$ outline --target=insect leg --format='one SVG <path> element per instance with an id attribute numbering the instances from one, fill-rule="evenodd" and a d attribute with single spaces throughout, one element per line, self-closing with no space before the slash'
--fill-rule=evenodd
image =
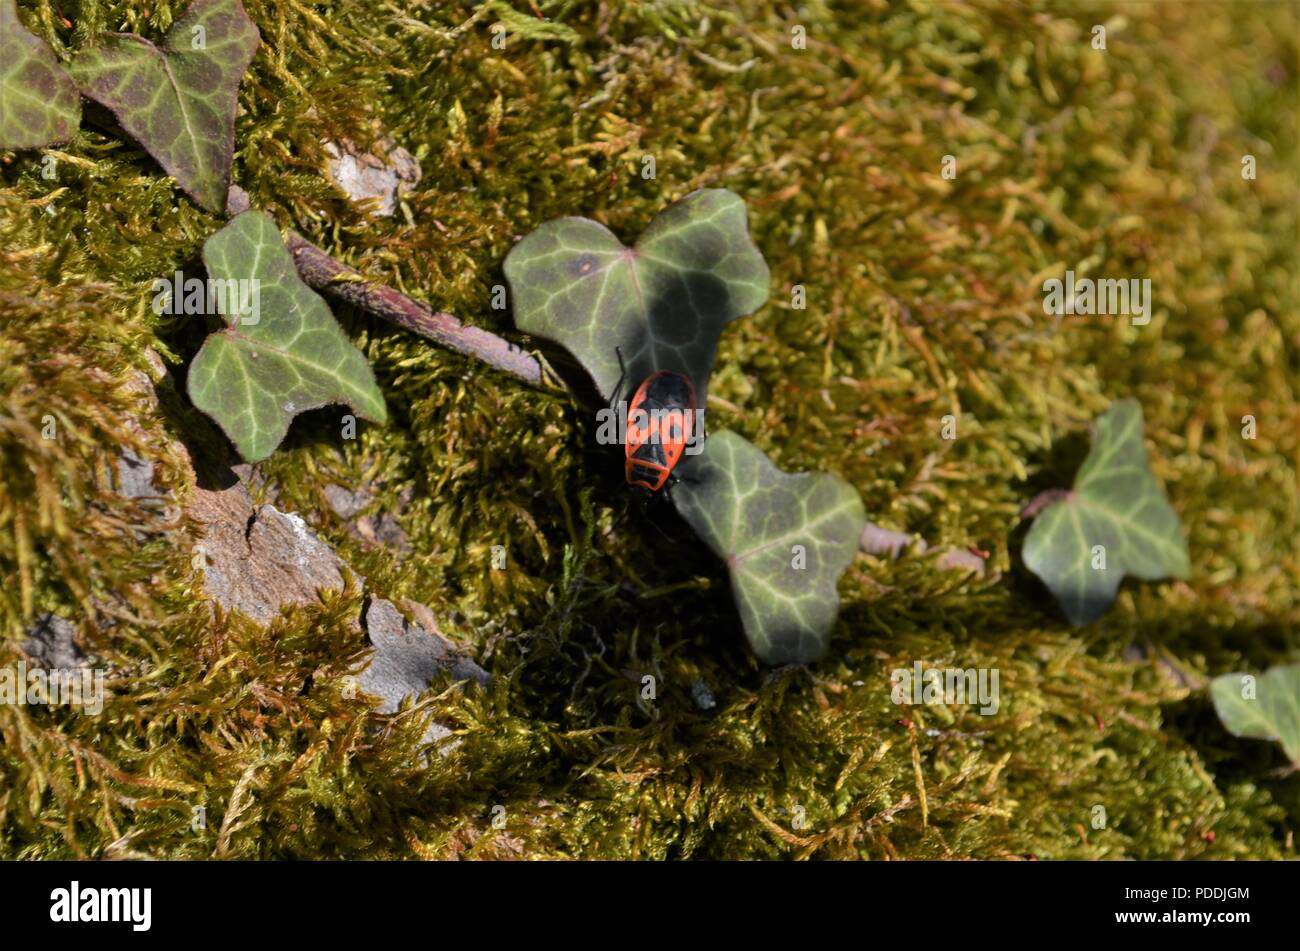
<path id="1" fill-rule="evenodd" d="M 615 347 L 618 358 L 620 367 L 620 376 L 614 388 L 611 392 L 611 399 L 610 406 L 611 410 L 615 410 L 618 399 L 618 395 L 626 378 L 626 370 L 620 345 Z"/>

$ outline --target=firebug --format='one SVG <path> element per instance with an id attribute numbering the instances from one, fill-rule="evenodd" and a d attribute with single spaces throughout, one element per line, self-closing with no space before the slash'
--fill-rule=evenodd
<path id="1" fill-rule="evenodd" d="M 625 477 L 629 487 L 656 494 L 676 479 L 673 472 L 693 437 L 697 406 L 695 389 L 689 377 L 676 371 L 661 370 L 653 373 L 640 384 L 628 404 L 625 446 Z"/>

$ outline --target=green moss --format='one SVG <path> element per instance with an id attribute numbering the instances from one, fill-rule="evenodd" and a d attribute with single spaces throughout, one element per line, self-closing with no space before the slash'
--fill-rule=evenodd
<path id="1" fill-rule="evenodd" d="M 69 615 L 113 672 L 110 703 L 97 719 L 54 708 L 0 707 L 0 855 L 851 857 L 1294 857 L 1300 786 L 1271 745 L 1228 738 L 1205 700 L 1123 649 L 1153 641 L 1202 674 L 1289 660 L 1300 646 L 1300 417 L 1296 273 L 1296 21 L 1291 5 L 1053 5 L 805 4 L 806 51 L 790 48 L 792 25 L 763 5 L 541 3 L 560 29 L 493 49 L 489 28 L 506 6 L 410 4 L 405 20 L 368 6 L 247 1 L 265 41 L 242 88 L 235 177 L 261 207 L 358 268 L 479 325 L 514 337 L 508 314 L 489 305 L 512 241 L 553 216 L 585 213 L 631 238 L 667 203 L 702 185 L 730 187 L 748 200 L 753 233 L 773 272 L 772 303 L 723 333 L 711 425 L 739 430 L 786 468 L 836 470 L 859 488 L 871 518 L 943 545 L 986 548 L 996 573 L 983 581 L 936 569 L 933 556 L 858 560 L 842 581 L 843 613 L 828 659 L 810 670 L 764 670 L 747 654 L 721 569 L 664 508 L 640 508 L 620 487 L 616 463 L 593 444 L 586 410 L 564 396 L 539 393 L 360 313 L 338 314 L 373 363 L 394 419 L 344 442 L 332 410 L 301 417 L 263 472 L 381 594 L 419 599 L 495 676 L 487 690 L 439 684 L 417 706 L 382 720 L 342 690 L 364 647 L 348 622 L 358 591 L 289 613 L 269 631 L 209 612 L 188 563 L 193 533 L 108 493 L 104 478 L 120 445 L 160 454 L 161 437 L 198 431 L 166 386 L 158 413 L 123 388 L 152 345 L 180 377 L 205 328 L 149 311 L 151 279 L 191 265 L 219 220 L 195 209 L 139 150 L 87 125 L 44 180 L 38 152 L 0 155 L 0 604 L 8 665 L 34 612 Z M 1074 632 L 1015 567 L 1017 512 L 1038 485 L 1062 470 L 1068 434 L 1123 395 L 1142 401 L 1156 470 L 1189 529 L 1194 573 L 1186 584 L 1128 584 L 1102 624 Z M 372 139 L 375 122 L 421 160 L 425 177 L 394 220 L 365 219 L 320 176 L 325 138 Z M 1066 268 L 1152 279 L 1157 314 L 1146 328 L 1104 319 L 1052 321 L 1041 314 L 1041 280 Z M 1003 710 L 900 708 L 889 702 L 888 671 L 917 661 L 1001 670 Z M 182 3 L 83 2 L 69 30 L 49 0 L 24 0 L 22 15 L 62 51 L 105 29 L 163 31 Z M 376 480 L 414 543 L 409 556 L 365 549 L 323 503 L 324 486 Z M 456 728 L 461 745 L 428 764 L 415 752 L 428 717 Z M 224 448 L 208 434 L 190 442 L 200 462 L 219 462 Z M 690 697 L 698 679 L 718 698 L 706 713 Z M 183 468 L 163 457 L 160 480 L 181 488 Z M 1090 48 L 1092 24 L 1109 24 L 1107 52 Z M 60 419 L 60 439 L 39 439 L 44 414 Z M 490 569 L 494 544 L 508 546 L 508 571 Z M 1259 439 L 1240 438 L 1242 415 L 1257 416 Z M 657 677 L 657 700 L 640 700 L 642 675 Z M 940 438 L 945 414 L 958 416 L 958 440 Z M 1257 181 L 1239 175 L 1245 153 L 1259 159 Z M 807 287 L 807 310 L 791 309 L 791 285 Z M 958 158 L 956 181 L 938 175 L 945 154 Z"/>

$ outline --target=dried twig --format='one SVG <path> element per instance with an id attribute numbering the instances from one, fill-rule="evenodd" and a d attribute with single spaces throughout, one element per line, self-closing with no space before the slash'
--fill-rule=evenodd
<path id="1" fill-rule="evenodd" d="M 466 325 L 451 314 L 437 312 L 390 287 L 370 280 L 356 270 L 337 260 L 291 230 L 285 239 L 303 281 L 315 289 L 351 304 L 433 341 L 441 346 L 476 358 L 533 386 L 563 388 L 557 377 L 541 359 L 504 339 L 483 329 Z M 228 196 L 227 213 L 233 216 L 250 208 L 249 196 L 241 188 L 233 185 Z"/>
<path id="2" fill-rule="evenodd" d="M 354 269 L 336 260 L 294 232 L 289 232 L 285 240 L 300 275 L 309 286 L 359 307 L 367 312 L 393 322 L 446 348 L 475 357 L 534 386 L 553 386 L 554 377 L 537 357 L 504 339 L 480 328 L 466 325 L 450 314 L 434 311 L 388 286 L 369 281 Z"/>
<path id="3" fill-rule="evenodd" d="M 897 560 L 904 551 L 915 545 L 922 555 L 929 551 L 929 543 L 910 534 L 886 529 L 868 520 L 859 539 L 859 548 L 870 554 L 887 556 L 892 560 Z M 958 570 L 973 570 L 982 575 L 987 572 L 986 559 L 972 551 L 958 548 L 950 548 L 943 552 L 938 562 L 940 568 Z"/>

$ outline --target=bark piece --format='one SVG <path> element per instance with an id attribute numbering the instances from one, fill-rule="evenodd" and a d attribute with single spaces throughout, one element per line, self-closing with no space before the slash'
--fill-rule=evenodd
<path id="1" fill-rule="evenodd" d="M 316 602 L 321 590 L 342 590 L 345 586 L 345 563 L 310 530 L 299 514 L 283 512 L 268 504 L 254 506 L 245 484 L 239 483 L 224 490 L 212 491 L 196 488 L 190 512 L 206 526 L 200 547 L 204 560 L 204 590 L 226 609 L 235 609 L 264 625 L 277 618 L 284 606 Z"/>

